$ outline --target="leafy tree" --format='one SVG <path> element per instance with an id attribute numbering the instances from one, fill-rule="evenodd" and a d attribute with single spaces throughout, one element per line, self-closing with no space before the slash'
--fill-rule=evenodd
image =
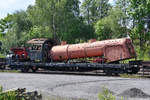
<path id="1" fill-rule="evenodd" d="M 0 40 L 0 52 L 1 50 L 2 42 Z"/>
<path id="2" fill-rule="evenodd" d="M 29 40 L 33 38 L 42 38 L 40 37 L 45 38 L 51 38 L 52 36 L 51 35 L 53 34 L 49 34 L 50 29 L 49 28 L 48 26 L 44 27 L 40 26 L 35 26 L 33 27 L 32 27 L 28 34 L 25 36 L 24 37 L 25 40 Z"/>
<path id="3" fill-rule="evenodd" d="M 29 6 L 27 11 L 29 14 L 29 18 L 35 26 L 49 27 L 49 31 L 50 36 L 54 36 L 52 37 L 59 42 L 60 40 L 64 40 L 70 43 L 74 43 L 77 38 L 80 38 L 86 40 L 86 37 L 91 37 L 91 34 L 95 33 L 94 32 L 92 27 L 91 26 L 87 26 L 86 23 L 83 22 L 83 18 L 81 17 L 80 16 L 80 11 L 79 7 L 80 1 L 78 0 L 36 0 L 36 2 L 35 6 Z M 41 34 L 43 34 L 42 32 Z M 92 29 L 89 29 L 90 28 Z"/>
<path id="4" fill-rule="evenodd" d="M 17 40 L 19 40 L 23 37 L 21 37 L 23 33 L 24 32 L 28 32 L 32 26 L 32 24 L 30 20 L 28 19 L 27 14 L 25 11 L 17 11 L 17 12 L 13 14 L 12 20 L 13 26 L 12 24 L 12 29 L 14 29 L 16 36 Z"/>
<path id="5" fill-rule="evenodd" d="M 146 43 L 150 40 L 149 36 L 150 38 L 150 0 L 143 0 L 145 1 L 137 0 L 129 0 L 130 3 L 129 8 L 128 14 L 131 16 L 134 21 L 134 27 L 132 31 L 132 34 L 131 35 L 134 40 L 138 39 L 140 42 L 139 41 L 140 49 L 143 50 L 147 47 L 144 47 L 148 45 Z"/>
<path id="6" fill-rule="evenodd" d="M 1 38 L 8 32 L 6 31 L 12 27 L 12 25 L 11 21 L 12 15 L 8 14 L 7 17 L 0 19 L 0 38 Z"/>
<path id="7" fill-rule="evenodd" d="M 108 0 L 84 0 L 82 6 L 81 4 L 81 9 L 83 17 L 84 17 L 88 24 L 91 24 L 96 22 L 100 19 L 103 18 L 108 15 L 108 11 L 111 7 L 111 6 L 108 2 L 110 1 Z"/>
<path id="8" fill-rule="evenodd" d="M 4 46 L 2 46 L 5 51 L 7 51 L 12 47 L 16 46 L 20 46 L 20 45 L 24 44 L 23 38 L 26 34 L 27 35 L 28 32 L 32 26 L 32 23 L 28 20 L 27 13 L 24 11 L 19 11 L 15 12 L 15 13 L 11 15 L 11 17 L 8 16 L 4 19 L 7 19 L 8 25 L 11 27 L 8 27 L 8 28 L 5 34 L 6 34 L 4 37 L 3 41 L 2 39 L 3 45 Z"/>
<path id="9" fill-rule="evenodd" d="M 75 33 L 77 28 L 77 31 L 79 28 L 77 24 L 80 23 L 79 16 L 79 0 L 36 0 L 36 2 L 35 6 L 29 6 L 27 12 L 29 13 L 29 17 L 33 23 L 34 25 L 39 26 L 49 27 L 50 29 L 49 34 L 52 34 L 53 38 L 59 41 L 58 37 L 63 40 L 64 39 L 66 39 L 66 35 L 68 37 Z"/>
<path id="10" fill-rule="evenodd" d="M 6 28 L 8 27 L 7 22 L 6 20 L 2 19 L 0 21 L 0 34 L 4 34 Z"/>
<path id="11" fill-rule="evenodd" d="M 8 53 L 8 51 L 9 51 L 11 47 L 17 47 L 17 42 L 18 42 L 16 37 L 16 33 L 15 35 L 13 30 L 8 30 L 7 34 L 6 34 L 5 38 L 2 42 L 2 49 L 6 52 L 4 53 Z"/>
<path id="12" fill-rule="evenodd" d="M 127 12 L 129 4 L 129 0 L 117 0 L 116 2 L 116 6 L 121 9 L 125 16 L 122 18 L 122 24 L 125 28 L 127 26 L 129 17 L 130 17 Z"/>
<path id="13" fill-rule="evenodd" d="M 109 15 L 108 16 L 104 18 L 99 20 L 95 25 L 95 31 L 97 35 L 99 40 L 101 40 L 115 38 L 125 37 L 126 35 L 126 27 L 121 26 L 121 19 L 120 19 L 123 15 L 124 17 L 124 15 L 121 10 L 122 9 L 117 8 L 113 8 L 113 9 L 109 11 Z"/>

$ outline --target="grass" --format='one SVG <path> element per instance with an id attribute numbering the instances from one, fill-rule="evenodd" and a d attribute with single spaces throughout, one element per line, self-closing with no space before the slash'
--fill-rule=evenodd
<path id="1" fill-rule="evenodd" d="M 120 74 L 120 77 L 125 78 L 145 78 L 142 76 L 140 76 L 136 74 Z"/>
<path id="2" fill-rule="evenodd" d="M 5 55 L 4 55 L 0 53 L 0 58 L 5 58 Z"/>
<path id="3" fill-rule="evenodd" d="M 99 100 L 116 100 L 116 97 L 112 95 L 113 94 L 109 92 L 108 89 L 104 88 L 103 87 L 103 92 L 98 94 L 98 96 Z"/>
<path id="4" fill-rule="evenodd" d="M 4 87 L 0 86 L 0 100 L 17 100 L 15 91 L 13 91 L 3 92 L 3 88 Z"/>
<path id="5" fill-rule="evenodd" d="M 0 88 L 0 94 L 3 90 L 3 87 L 1 85 Z"/>
<path id="6" fill-rule="evenodd" d="M 4 72 L 11 73 L 20 73 L 22 71 L 14 70 L 0 70 L 0 72 Z"/>
<path id="7" fill-rule="evenodd" d="M 103 89 L 102 93 L 99 93 L 98 95 L 98 99 L 101 100 L 116 100 L 116 97 L 112 95 L 114 94 L 110 93 L 108 89 L 104 88 Z M 121 97 L 121 100 L 123 100 L 123 97 Z M 118 100 L 118 99 L 117 98 L 117 100 Z"/>

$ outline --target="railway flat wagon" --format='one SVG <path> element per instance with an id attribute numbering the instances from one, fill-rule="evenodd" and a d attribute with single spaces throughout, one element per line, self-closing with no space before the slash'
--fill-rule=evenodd
<path id="1" fill-rule="evenodd" d="M 94 41 L 86 43 L 72 44 L 58 45 L 51 39 L 34 39 L 27 42 L 28 44 L 32 44 L 32 46 L 27 49 L 23 49 L 28 53 L 25 53 L 29 55 L 26 55 L 29 60 L 21 61 L 12 60 L 9 65 L 13 68 L 19 68 L 24 71 L 28 71 L 30 68 L 34 71 L 35 71 L 39 68 L 47 69 L 49 70 L 74 71 L 86 71 L 99 70 L 103 70 L 104 73 L 112 73 L 116 74 L 123 73 L 137 73 L 139 69 L 140 61 L 131 61 L 127 64 L 119 63 L 119 61 L 122 61 L 127 59 L 136 58 L 136 53 L 133 46 L 132 42 L 130 38 L 121 38 L 119 39 L 115 39 L 99 41 Z M 100 60 L 91 61 L 87 59 L 98 59 Z"/>

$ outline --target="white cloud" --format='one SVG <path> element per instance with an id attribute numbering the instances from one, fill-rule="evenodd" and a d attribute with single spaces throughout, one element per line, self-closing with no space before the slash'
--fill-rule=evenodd
<path id="1" fill-rule="evenodd" d="M 6 16 L 7 16 L 8 13 L 12 13 L 16 11 L 17 10 L 21 10 L 21 9 L 25 10 L 28 6 L 28 5 L 32 4 L 33 5 L 35 1 L 36 0 L 0 0 L 0 18 L 2 18 Z"/>

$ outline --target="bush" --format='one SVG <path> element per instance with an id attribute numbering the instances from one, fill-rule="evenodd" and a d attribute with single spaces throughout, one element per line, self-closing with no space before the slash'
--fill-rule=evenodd
<path id="1" fill-rule="evenodd" d="M 3 92 L 3 89 L 0 85 L 0 100 L 42 100 L 42 96 L 40 93 L 39 95 L 37 91 L 30 92 L 26 92 L 26 88 L 22 88 L 21 90 L 20 88 L 13 90 L 15 89 Z"/>
<path id="2" fill-rule="evenodd" d="M 99 93 L 98 96 L 99 100 L 116 100 L 116 97 L 112 95 L 114 94 L 110 93 L 108 89 L 104 88 L 103 89 L 102 93 Z M 123 100 L 123 98 L 120 99 Z"/>
<path id="3" fill-rule="evenodd" d="M 3 92 L 3 89 L 1 85 L 0 88 L 0 100 L 17 100 L 16 96 L 15 91 L 13 91 Z"/>
<path id="4" fill-rule="evenodd" d="M 98 94 L 98 96 L 99 100 L 115 100 L 115 96 L 111 95 L 113 94 L 109 92 L 108 89 L 104 88 L 103 87 L 103 92 Z"/>

